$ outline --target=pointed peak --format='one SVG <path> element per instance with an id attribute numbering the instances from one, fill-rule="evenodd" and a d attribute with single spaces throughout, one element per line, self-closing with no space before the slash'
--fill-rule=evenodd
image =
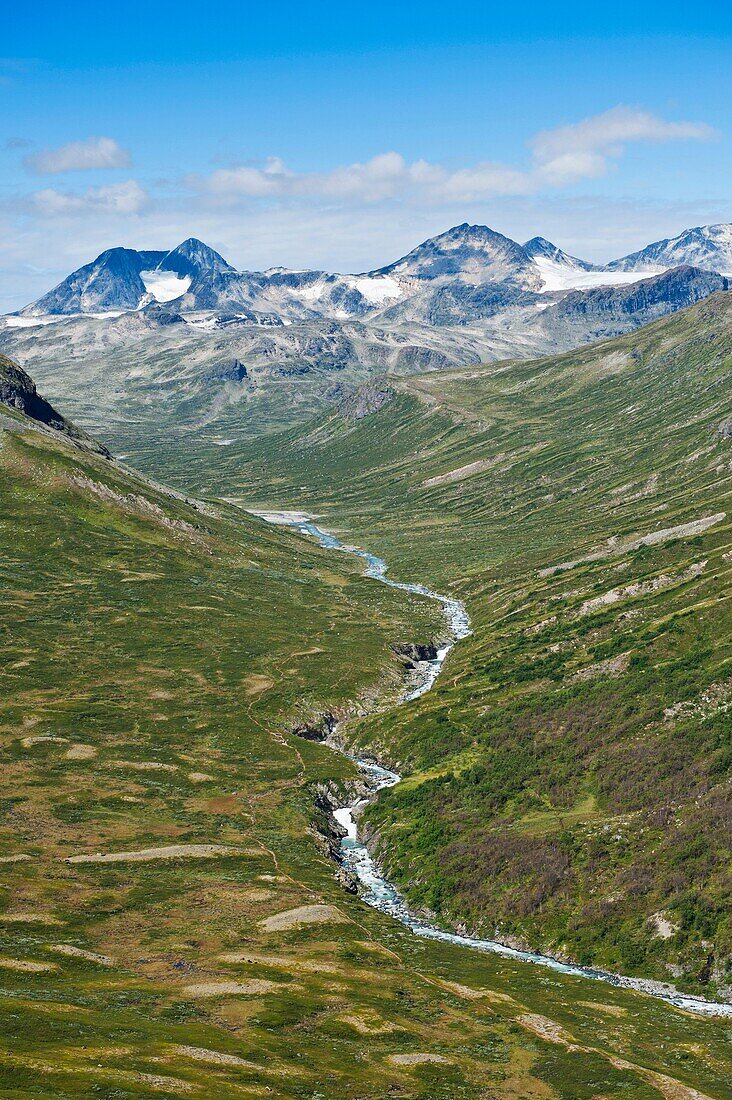
<path id="1" fill-rule="evenodd" d="M 523 250 L 533 260 L 540 258 L 548 260 L 555 264 L 575 270 L 594 270 L 594 265 L 567 253 L 552 242 L 541 236 L 535 236 L 523 244 Z"/>
<path id="2" fill-rule="evenodd" d="M 542 236 L 538 235 L 523 243 L 523 248 L 530 253 L 540 253 L 544 254 L 549 253 L 553 253 L 561 251 L 555 244 Z"/>
<path id="3" fill-rule="evenodd" d="M 379 274 L 398 274 L 427 279 L 452 276 L 465 276 L 474 281 L 506 278 L 527 267 L 529 262 L 521 247 L 516 242 L 484 225 L 472 225 L 465 222 L 425 241 L 399 260 L 376 273 Z"/>
<path id="4" fill-rule="evenodd" d="M 195 276 L 203 272 L 216 273 L 235 270 L 219 253 L 202 241 L 193 236 L 182 242 L 169 252 L 159 264 L 161 270 L 175 271 L 180 276 Z"/>
<path id="5" fill-rule="evenodd" d="M 209 253 L 218 256 L 217 252 L 200 239 L 193 237 L 189 237 L 179 244 L 171 251 L 187 255 L 204 254 Z"/>

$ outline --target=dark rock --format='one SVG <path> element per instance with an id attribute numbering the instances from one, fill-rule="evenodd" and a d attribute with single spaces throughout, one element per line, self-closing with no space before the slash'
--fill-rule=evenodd
<path id="1" fill-rule="evenodd" d="M 384 382 L 372 381 L 348 393 L 339 400 L 337 407 L 338 413 L 346 419 L 357 421 L 377 411 L 394 396 L 394 392 Z"/>
<path id="2" fill-rule="evenodd" d="M 110 458 L 109 452 L 102 446 L 56 411 L 46 400 L 37 393 L 35 384 L 28 374 L 16 363 L 0 354 L 0 402 L 23 413 L 32 420 L 65 434 L 82 446 Z"/>
<path id="3" fill-rule="evenodd" d="M 708 984 L 711 979 L 714 960 L 714 954 L 709 954 L 705 963 L 698 975 L 698 981 L 702 984 Z"/>
<path id="4" fill-rule="evenodd" d="M 146 306 L 142 312 L 148 319 L 161 326 L 167 326 L 179 324 L 186 324 L 185 318 L 178 312 L 164 305 L 157 303 L 152 303 Z"/>
<path id="5" fill-rule="evenodd" d="M 437 656 L 438 650 L 436 645 L 432 643 L 421 644 L 417 643 L 409 643 L 393 647 L 393 652 L 404 661 L 407 667 L 413 668 L 416 663 L 435 660 Z"/>
<path id="6" fill-rule="evenodd" d="M 248 379 L 248 372 L 245 365 L 236 358 L 229 363 L 213 369 L 202 377 L 204 382 L 240 382 Z"/>
<path id="7" fill-rule="evenodd" d="M 336 719 L 331 713 L 326 713 L 314 722 L 299 724 L 292 729 L 293 734 L 306 740 L 321 742 L 325 741 L 333 731 L 337 723 Z"/>

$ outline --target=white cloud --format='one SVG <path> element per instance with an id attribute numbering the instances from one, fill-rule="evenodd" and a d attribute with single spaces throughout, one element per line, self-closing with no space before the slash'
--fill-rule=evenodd
<path id="1" fill-rule="evenodd" d="M 599 178 L 605 175 L 608 169 L 609 163 L 607 156 L 591 151 L 564 151 L 536 168 L 535 177 L 538 184 L 543 183 L 550 187 L 560 188 L 579 181 Z"/>
<path id="2" fill-rule="evenodd" d="M 192 235 L 208 241 L 236 266 L 252 270 L 274 266 L 362 272 L 392 261 L 425 239 L 463 221 L 487 224 L 519 241 L 541 233 L 575 254 L 600 262 L 628 253 L 655 239 L 670 237 L 689 226 L 729 220 L 729 206 L 724 200 L 670 204 L 637 199 L 620 201 L 595 193 L 578 194 L 577 183 L 600 178 L 633 142 L 700 140 L 713 136 L 708 127 L 686 122 L 670 122 L 626 107 L 537 135 L 529 144 L 525 162 L 512 165 L 485 158 L 477 163 L 450 165 L 424 160 L 409 161 L 397 151 L 319 172 L 296 172 L 274 157 L 259 166 L 243 164 L 191 178 L 150 196 L 135 179 L 81 190 L 51 187 L 0 201 L 0 238 L 3 242 L 0 311 L 24 305 L 112 244 L 165 249 Z"/>
<path id="3" fill-rule="evenodd" d="M 131 166 L 131 154 L 112 138 L 106 137 L 93 137 L 85 141 L 70 142 L 55 149 L 42 150 L 24 158 L 24 165 L 30 170 L 39 174 L 55 174 L 73 171 L 125 168 Z"/>
<path id="4" fill-rule="evenodd" d="M 410 165 L 397 152 L 388 152 L 376 156 L 365 162 L 339 167 L 329 172 L 302 176 L 299 181 L 297 190 L 308 195 L 340 200 L 371 203 L 393 198 L 421 185 L 422 179 L 430 167 L 420 160 Z"/>
<path id="5" fill-rule="evenodd" d="M 534 190 L 531 174 L 499 163 L 483 162 L 474 166 L 462 168 L 447 174 L 440 184 L 433 185 L 432 191 L 436 199 L 446 201 L 473 201 L 501 196 L 528 194 Z"/>
<path id="6" fill-rule="evenodd" d="M 378 155 L 365 162 L 339 166 L 327 172 L 299 173 L 287 168 L 279 158 L 271 158 L 263 168 L 244 166 L 216 170 L 206 178 L 196 177 L 188 181 L 193 188 L 220 203 L 234 204 L 241 199 L 302 199 L 371 204 L 396 199 L 436 204 L 454 201 L 478 201 L 497 197 L 533 194 L 604 176 L 613 161 L 623 155 L 625 144 L 677 140 L 706 140 L 714 136 L 710 126 L 687 122 L 670 122 L 635 108 L 618 107 L 585 120 L 538 134 L 530 143 L 532 162 L 524 168 L 491 161 L 455 168 L 420 160 L 408 163 L 402 155 L 393 151 Z"/>
<path id="7" fill-rule="evenodd" d="M 636 108 L 619 106 L 605 112 L 565 126 L 540 133 L 530 142 L 536 164 L 535 173 L 538 182 L 544 181 L 551 186 L 561 186 L 584 179 L 596 178 L 604 175 L 613 160 L 623 155 L 625 144 L 643 142 L 659 143 L 675 140 L 709 140 L 715 136 L 712 128 L 702 123 L 670 122 Z"/>
<path id="8" fill-rule="evenodd" d="M 297 173 L 285 167 L 281 160 L 272 158 L 264 168 L 245 166 L 217 170 L 205 178 L 195 177 L 187 181 L 194 189 L 221 202 L 234 202 L 238 199 L 262 198 L 303 199 L 372 204 L 399 198 L 425 199 L 438 202 L 513 194 L 525 194 L 532 190 L 532 181 L 528 173 L 502 165 L 487 162 L 451 171 L 440 165 L 421 160 L 409 163 L 398 152 L 386 152 L 365 162 L 336 167 L 327 173 Z"/>
<path id="9" fill-rule="evenodd" d="M 218 169 L 209 176 L 205 184 L 208 191 L 215 196 L 228 196 L 237 195 L 257 198 L 271 196 L 282 192 L 285 183 L 290 175 L 279 158 L 268 158 L 265 168 L 242 166 L 226 169 Z M 192 179 L 192 183 L 195 188 L 199 181 Z"/>
<path id="10" fill-rule="evenodd" d="M 32 197 L 33 205 L 38 212 L 48 217 L 98 213 L 124 215 L 138 214 L 148 203 L 148 195 L 134 179 L 128 181 L 97 188 L 90 188 L 81 194 L 59 191 L 53 188 L 47 188 L 34 193 Z"/>

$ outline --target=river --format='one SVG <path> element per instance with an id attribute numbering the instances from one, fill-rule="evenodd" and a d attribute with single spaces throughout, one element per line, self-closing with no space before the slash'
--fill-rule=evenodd
<path id="1" fill-rule="evenodd" d="M 425 922 L 412 912 L 396 887 L 385 878 L 358 834 L 357 817 L 378 791 L 397 785 L 401 780 L 401 776 L 368 760 L 352 757 L 360 769 L 369 788 L 370 796 L 336 810 L 333 816 L 347 833 L 341 842 L 341 857 L 344 865 L 360 883 L 362 901 L 399 921 L 418 936 L 510 958 L 545 967 L 564 974 L 577 976 L 650 995 L 681 1009 L 701 1015 L 732 1017 L 732 1004 L 713 1002 L 680 992 L 670 985 L 648 979 L 626 976 L 561 961 L 550 956 L 510 947 L 495 940 L 478 938 L 450 932 Z M 306 513 L 281 511 L 251 511 L 270 523 L 296 528 L 301 534 L 314 538 L 324 548 L 358 556 L 366 562 L 365 575 L 390 587 L 420 595 L 439 602 L 443 608 L 450 638 L 438 650 L 434 660 L 419 662 L 414 679 L 399 702 L 405 704 L 428 692 L 433 686 L 450 651 L 456 643 L 471 634 L 470 619 L 464 604 L 458 600 L 435 592 L 421 584 L 396 581 L 387 576 L 387 564 L 383 559 L 363 549 L 346 545 L 334 535 L 322 529 Z"/>

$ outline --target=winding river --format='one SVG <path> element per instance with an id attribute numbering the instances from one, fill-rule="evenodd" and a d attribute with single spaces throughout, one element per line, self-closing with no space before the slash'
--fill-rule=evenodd
<path id="1" fill-rule="evenodd" d="M 344 865 L 360 883 L 362 901 L 399 921 L 420 937 L 449 943 L 549 968 L 560 973 L 602 982 L 650 995 L 681 1009 L 701 1015 L 732 1018 L 732 1004 L 712 1002 L 679 992 L 673 986 L 647 979 L 626 976 L 564 962 L 546 955 L 513 948 L 494 940 L 477 938 L 446 931 L 426 923 L 409 910 L 407 903 L 395 887 L 383 876 L 364 843 L 358 837 L 357 816 L 378 791 L 399 784 L 401 776 L 368 760 L 353 757 L 366 781 L 370 795 L 335 811 L 334 816 L 346 833 L 341 842 L 341 857 Z M 437 601 L 442 605 L 450 637 L 438 650 L 434 660 L 419 662 L 413 682 L 399 701 L 403 704 L 419 697 L 431 689 L 440 673 L 442 665 L 453 646 L 471 632 L 469 615 L 462 601 L 439 594 L 420 584 L 396 581 L 387 577 L 387 562 L 370 552 L 344 544 L 334 535 L 321 529 L 306 513 L 280 511 L 251 511 L 270 523 L 296 528 L 301 534 L 315 538 L 322 547 L 354 555 L 366 561 L 365 575 L 390 587 L 413 593 Z"/>

